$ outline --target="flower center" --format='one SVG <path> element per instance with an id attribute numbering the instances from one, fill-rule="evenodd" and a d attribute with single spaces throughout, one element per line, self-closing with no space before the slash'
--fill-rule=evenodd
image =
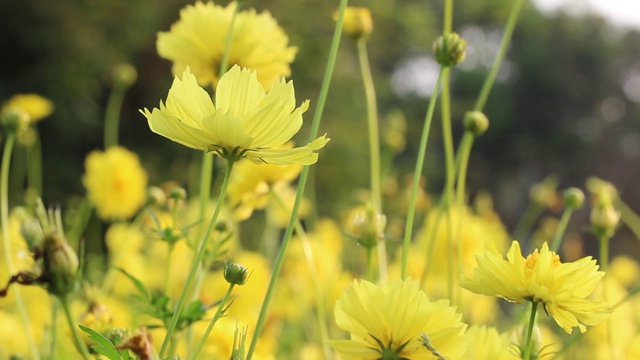
<path id="1" fill-rule="evenodd" d="M 539 251 L 537 248 L 534 252 L 527 256 L 527 257 L 525 261 L 525 265 L 527 269 L 532 270 L 534 269 L 538 259 L 539 255 Z M 559 256 L 555 252 L 551 251 L 552 261 L 552 267 L 555 268 L 561 264 L 561 262 Z"/>

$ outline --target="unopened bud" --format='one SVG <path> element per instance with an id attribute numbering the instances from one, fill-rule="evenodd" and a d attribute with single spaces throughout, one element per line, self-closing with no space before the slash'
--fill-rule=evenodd
<path id="1" fill-rule="evenodd" d="M 185 189 L 181 187 L 174 187 L 170 190 L 169 195 L 170 199 L 178 200 L 186 200 L 187 198 L 187 193 Z"/>
<path id="2" fill-rule="evenodd" d="M 60 234 L 54 232 L 45 236 L 43 247 L 43 261 L 44 265 L 42 277 L 48 284 L 48 292 L 54 295 L 60 296 L 68 294 L 74 291 L 77 285 L 79 262 L 77 255 L 73 249 Z"/>
<path id="3" fill-rule="evenodd" d="M 573 210 L 578 209 L 582 207 L 585 201 L 585 196 L 583 191 L 578 188 L 572 187 L 565 190 L 563 194 L 564 203 L 566 208 Z"/>
<path id="4" fill-rule="evenodd" d="M 378 213 L 370 203 L 366 208 L 366 209 L 358 211 L 354 216 L 353 220 L 351 233 L 361 246 L 367 248 L 371 248 L 377 245 L 379 241 L 384 240 L 384 230 L 386 226 L 386 215 Z"/>
<path id="5" fill-rule="evenodd" d="M 226 281 L 230 284 L 237 285 L 244 285 L 248 278 L 249 274 L 247 268 L 239 264 L 226 261 L 224 269 L 224 277 Z"/>
<path id="6" fill-rule="evenodd" d="M 19 133 L 26 130 L 28 128 L 30 121 L 30 116 L 24 111 L 18 109 L 12 108 L 5 108 L 0 114 L 0 124 L 10 132 L 15 133 Z"/>
<path id="7" fill-rule="evenodd" d="M 591 210 L 590 219 L 593 231 L 599 237 L 606 237 L 610 238 L 615 232 L 619 224 L 621 216 L 620 212 L 611 204 L 598 204 Z"/>
<path id="8" fill-rule="evenodd" d="M 466 48 L 467 44 L 465 40 L 460 37 L 457 33 L 453 32 L 439 37 L 433 44 L 432 49 L 435 55 L 437 62 L 444 67 L 452 67 L 464 60 L 466 55 Z"/>
<path id="9" fill-rule="evenodd" d="M 127 88 L 133 85 L 137 80 L 137 72 L 135 68 L 130 64 L 126 63 L 122 63 L 115 66 L 113 70 L 113 78 L 115 83 L 123 87 Z"/>
<path id="10" fill-rule="evenodd" d="M 32 250 L 43 242 L 44 238 L 43 230 L 39 223 L 36 219 L 27 219 L 22 222 L 20 231 L 22 236 L 26 241 L 29 249 Z"/>
<path id="11" fill-rule="evenodd" d="M 464 120 L 464 126 L 465 130 L 471 133 L 476 137 L 481 135 L 488 129 L 489 125 L 489 121 L 485 114 L 479 111 L 469 111 L 465 113 Z"/>
<path id="12" fill-rule="evenodd" d="M 150 186 L 147 191 L 147 203 L 148 205 L 159 206 L 163 206 L 166 202 L 167 198 L 165 192 L 160 188 L 156 186 Z"/>
<path id="13" fill-rule="evenodd" d="M 366 38 L 372 33 L 373 27 L 371 12 L 369 8 L 361 7 L 347 7 L 344 14 L 343 29 L 345 34 L 355 39 Z M 334 19 L 337 20 L 338 14 L 336 11 L 334 14 Z"/>
<path id="14" fill-rule="evenodd" d="M 225 232 L 229 231 L 230 227 L 229 223 L 226 221 L 219 221 L 215 224 L 214 228 L 216 231 L 221 232 Z"/>

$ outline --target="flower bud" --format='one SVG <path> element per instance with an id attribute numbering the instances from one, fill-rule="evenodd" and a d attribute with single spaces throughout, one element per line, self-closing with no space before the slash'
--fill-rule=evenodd
<path id="1" fill-rule="evenodd" d="M 351 232 L 353 237 L 357 240 L 360 245 L 366 248 L 371 248 L 377 245 L 379 241 L 384 241 L 384 230 L 386 226 L 386 216 L 383 214 L 377 213 L 372 204 L 369 204 L 366 209 L 358 211 L 354 216 L 352 222 L 352 228 Z"/>
<path id="2" fill-rule="evenodd" d="M 229 261 L 225 261 L 224 273 L 223 274 L 225 279 L 229 284 L 238 285 L 244 285 L 248 278 L 249 274 L 247 268 L 239 264 L 230 262 Z"/>
<path id="3" fill-rule="evenodd" d="M 558 177 L 552 174 L 548 176 L 541 182 L 536 184 L 531 187 L 529 195 L 531 200 L 536 204 L 543 207 L 553 209 L 557 207 L 560 203 L 560 199 L 557 190 L 558 185 L 559 181 Z"/>
<path id="4" fill-rule="evenodd" d="M 24 111 L 18 109 L 12 108 L 4 108 L 0 114 L 0 124 L 10 132 L 13 133 L 19 133 L 27 129 L 31 121 L 29 115 Z"/>
<path id="5" fill-rule="evenodd" d="M 186 200 L 187 198 L 187 193 L 185 189 L 181 187 L 176 186 L 171 189 L 169 193 L 169 197 L 172 199 L 177 200 Z"/>
<path id="6" fill-rule="evenodd" d="M 137 72 L 135 68 L 130 64 L 126 63 L 122 63 L 115 66 L 113 70 L 113 77 L 115 84 L 127 88 L 133 85 L 137 80 Z"/>
<path id="7" fill-rule="evenodd" d="M 147 204 L 150 205 L 159 206 L 163 206 L 166 202 L 167 198 L 165 192 L 160 188 L 156 186 L 150 186 L 147 190 Z"/>
<path id="8" fill-rule="evenodd" d="M 230 226 L 228 222 L 226 221 L 219 221 L 214 225 L 214 229 L 219 232 L 226 232 L 230 230 Z"/>
<path id="9" fill-rule="evenodd" d="M 43 247 L 43 270 L 42 277 L 48 285 L 48 289 L 49 293 L 58 296 L 66 295 L 74 291 L 77 285 L 79 262 L 77 255 L 73 249 L 66 241 L 60 233 L 52 232 L 45 237 Z"/>
<path id="10" fill-rule="evenodd" d="M 578 188 L 572 187 L 565 190 L 563 194 L 564 203 L 566 208 L 571 210 L 575 210 L 581 208 L 585 201 L 585 196 L 583 191 Z"/>
<path id="11" fill-rule="evenodd" d="M 487 130 L 489 125 L 489 121 L 485 114 L 479 111 L 467 111 L 463 119 L 465 131 L 471 132 L 476 137 L 481 135 Z"/>
<path id="12" fill-rule="evenodd" d="M 606 237 L 610 238 L 615 232 L 620 220 L 621 216 L 620 212 L 611 204 L 601 203 L 595 205 L 590 214 L 590 219 L 593 231 L 598 237 Z"/>
<path id="13" fill-rule="evenodd" d="M 371 13 L 369 8 L 361 7 L 347 7 L 345 10 L 343 25 L 343 30 L 345 34 L 355 39 L 367 38 L 372 32 L 373 26 Z M 338 14 L 336 11 L 334 14 L 334 20 L 337 20 Z"/>
<path id="14" fill-rule="evenodd" d="M 29 249 L 32 250 L 43 242 L 44 238 L 42 227 L 40 225 L 38 220 L 34 219 L 25 219 L 22 223 L 20 231 L 22 236 L 26 241 Z"/>
<path id="15" fill-rule="evenodd" d="M 445 67 L 452 67 L 461 62 L 465 59 L 466 54 L 465 50 L 467 45 L 466 41 L 460 37 L 457 33 L 453 32 L 439 37 L 433 44 L 432 49 L 438 63 Z"/>

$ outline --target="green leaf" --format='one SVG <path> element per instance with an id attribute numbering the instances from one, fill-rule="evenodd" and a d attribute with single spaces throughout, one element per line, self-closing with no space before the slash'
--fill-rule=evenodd
<path id="1" fill-rule="evenodd" d="M 89 335 L 89 339 L 99 344 L 90 347 L 97 353 L 105 356 L 111 360 L 122 360 L 123 358 L 121 353 L 115 346 L 112 342 L 103 335 L 96 331 L 83 325 L 79 325 L 80 329 L 85 332 Z M 128 351 L 126 356 L 125 360 L 129 358 Z"/>
<path id="2" fill-rule="evenodd" d="M 145 298 L 143 299 L 150 299 L 151 297 L 149 292 L 141 281 L 140 281 L 132 275 L 125 270 L 121 268 L 117 267 L 115 267 L 115 269 L 121 272 L 131 280 L 134 284 L 139 293 Z"/>

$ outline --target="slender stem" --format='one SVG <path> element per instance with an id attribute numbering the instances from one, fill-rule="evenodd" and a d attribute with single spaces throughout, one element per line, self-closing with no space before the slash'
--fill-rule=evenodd
<path id="1" fill-rule="evenodd" d="M 127 87 L 117 82 L 112 88 L 108 102 L 105 115 L 104 142 L 105 149 L 113 146 L 117 146 L 118 144 L 119 121 L 121 108 L 124 97 Z"/>
<path id="2" fill-rule="evenodd" d="M 8 181 L 11 158 L 16 137 L 15 132 L 9 132 L 4 140 L 5 144 L 2 157 L 2 162 L 0 170 L 0 224 L 2 228 L 2 238 L 5 261 L 9 275 L 12 275 L 15 271 L 14 265 L 12 259 L 11 244 L 9 226 Z M 40 356 L 38 350 L 33 334 L 26 307 L 21 291 L 19 287 L 14 286 L 13 292 L 21 321 L 24 327 L 26 339 L 28 344 L 29 350 L 33 359 L 39 360 Z"/>
<path id="3" fill-rule="evenodd" d="M 331 349 L 327 342 L 329 339 L 328 328 L 326 322 L 326 314 L 323 288 L 320 284 L 320 280 L 318 275 L 317 268 L 312 248 L 307 235 L 300 220 L 296 220 L 295 226 L 295 230 L 300 240 L 309 271 L 311 281 L 314 288 L 316 301 L 318 324 L 321 336 L 325 357 L 327 360 L 331 359 Z M 275 192 L 271 191 L 270 194 L 280 207 L 288 211 L 290 211 L 282 199 Z"/>
<path id="4" fill-rule="evenodd" d="M 538 217 L 541 213 L 543 209 L 540 205 L 534 202 L 531 202 L 520 219 L 514 230 L 513 235 L 514 238 L 519 241 L 523 241 L 530 233 Z"/>
<path id="5" fill-rule="evenodd" d="M 456 208 L 458 211 L 458 220 L 455 243 L 457 245 L 456 260 L 458 272 L 458 277 L 462 276 L 464 272 L 463 250 L 462 235 L 462 230 L 464 222 L 465 210 L 466 176 L 468 167 L 468 163 L 474 139 L 474 135 L 470 132 L 466 131 L 463 136 L 460 146 L 460 161 L 457 173 L 458 174 L 456 192 Z M 463 302 L 461 296 L 458 296 L 458 307 L 459 311 L 462 311 Z"/>
<path id="6" fill-rule="evenodd" d="M 55 351 L 57 347 L 57 323 L 58 307 L 56 302 L 52 300 L 51 305 L 51 317 L 50 340 L 50 346 L 48 358 L 51 359 L 55 359 Z"/>
<path id="7" fill-rule="evenodd" d="M 165 267 L 164 291 L 164 292 L 167 296 L 169 296 L 170 288 L 171 266 L 172 254 L 175 247 L 174 244 L 169 244 L 168 254 L 167 257 Z"/>
<path id="8" fill-rule="evenodd" d="M 443 25 L 443 32 L 445 35 L 451 32 L 452 30 L 453 7 L 453 0 L 445 0 L 444 6 Z"/>
<path id="9" fill-rule="evenodd" d="M 251 360 L 254 351 L 264 324 L 272 293 L 284 260 L 284 256 L 293 231 L 293 228 L 298 215 L 299 207 L 303 196 L 306 183 L 309 173 L 310 166 L 305 166 L 302 170 L 294 203 L 290 217 L 274 267 L 265 298 L 263 301 L 250 346 L 247 355 L 246 360 Z M 318 104 L 315 110 L 309 138 L 312 142 L 317 136 L 321 119 L 329 89 L 334 68 L 341 37 L 345 11 L 347 6 L 348 0 L 341 0 L 337 19 L 329 55 L 318 100 Z"/>
<path id="10" fill-rule="evenodd" d="M 563 236 L 565 232 L 570 219 L 574 209 L 566 208 L 563 213 L 559 224 L 556 230 L 554 237 L 552 241 L 551 250 L 557 253 L 561 243 Z"/>
<path id="11" fill-rule="evenodd" d="M 439 73 L 438 78 L 429 103 L 419 147 L 416 165 L 414 172 L 414 176 L 410 194 L 409 205 L 406 222 L 402 253 L 401 274 L 401 278 L 406 277 L 406 271 L 409 247 L 412 235 L 413 225 L 416 209 L 417 192 L 426 153 L 428 138 L 436 102 L 441 85 L 444 68 L 441 68 Z"/>
<path id="12" fill-rule="evenodd" d="M 93 207 L 91 203 L 87 197 L 84 197 L 80 205 L 76 211 L 71 228 L 68 233 L 67 239 L 72 245 L 78 242 L 88 223 L 90 218 Z"/>
<path id="13" fill-rule="evenodd" d="M 90 360 L 91 358 L 88 350 L 77 329 L 77 326 L 73 319 L 71 312 L 68 296 L 64 295 L 57 298 L 60 302 L 63 311 L 68 324 L 71 331 L 75 347 L 85 360 Z"/>
<path id="14" fill-rule="evenodd" d="M 378 117 L 375 88 L 369 63 L 365 38 L 360 38 L 357 42 L 359 61 L 366 95 L 368 128 L 370 152 L 370 179 L 373 205 L 377 215 L 382 213 L 381 169 L 380 150 L 380 144 L 378 124 Z M 381 282 L 386 282 L 387 274 L 387 260 L 386 243 L 380 240 L 377 245 L 378 253 L 379 274 Z"/>
<path id="15" fill-rule="evenodd" d="M 231 283 L 228 288 L 215 313 L 203 335 L 201 339 L 198 343 L 193 353 L 188 359 L 197 359 L 199 354 L 207 340 L 215 324 L 224 314 L 226 304 L 229 299 L 235 284 Z"/>
<path id="16" fill-rule="evenodd" d="M 521 10 L 524 2 L 524 0 L 515 0 L 513 4 L 504 30 L 504 34 L 502 39 L 498 53 L 486 78 L 478 98 L 473 109 L 476 111 L 482 111 L 484 107 L 498 72 L 506 53 Z"/>
<path id="17" fill-rule="evenodd" d="M 614 206 L 620 210 L 622 220 L 636 236 L 640 241 L 640 216 L 634 212 L 631 208 L 620 199 L 616 198 L 614 201 Z"/>
<path id="18" fill-rule="evenodd" d="M 32 128 L 35 138 L 33 143 L 27 149 L 27 157 L 28 161 L 27 170 L 27 175 L 29 187 L 37 190 L 37 193 L 41 196 L 43 190 L 42 165 L 42 158 L 41 139 L 37 127 L 33 126 Z"/>
<path id="19" fill-rule="evenodd" d="M 374 254 L 373 249 L 372 247 L 368 247 L 367 249 L 366 247 L 366 256 L 367 262 L 366 260 L 367 266 L 367 280 L 373 282 L 374 280 L 374 272 L 375 268 L 373 258 Z"/>
<path id="20" fill-rule="evenodd" d="M 532 341 L 533 327 L 534 329 L 536 315 L 538 304 L 536 301 L 531 301 L 531 312 L 527 331 L 525 347 L 525 351 L 523 359 L 525 360 L 529 360 L 530 358 L 533 343 Z"/>
<path id="21" fill-rule="evenodd" d="M 211 236 L 224 202 L 230 177 L 235 161 L 231 159 L 227 159 L 227 167 L 217 204 L 208 226 L 206 233 L 201 239 L 198 246 L 198 250 L 192 264 L 182 292 L 176 307 L 165 337 L 162 344 L 159 356 L 162 357 L 167 349 L 181 313 L 185 304 L 187 296 L 190 292 L 191 285 L 196 277 L 196 273 L 199 268 L 206 249 L 208 240 Z"/>

